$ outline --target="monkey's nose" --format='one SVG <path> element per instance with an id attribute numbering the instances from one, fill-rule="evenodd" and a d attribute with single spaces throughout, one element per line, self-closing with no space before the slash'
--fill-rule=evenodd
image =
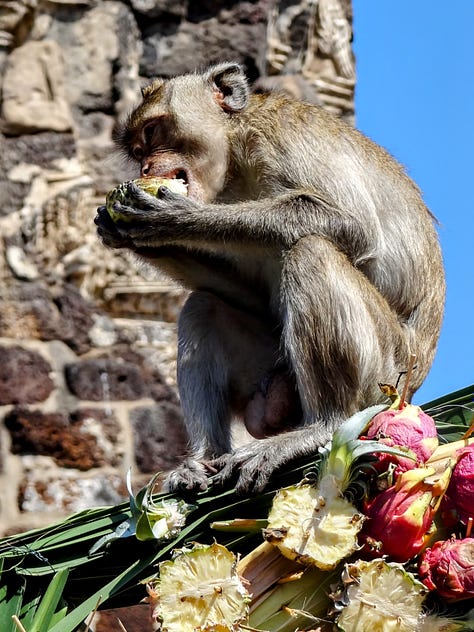
<path id="1" fill-rule="evenodd" d="M 141 176 L 145 177 L 146 176 L 150 175 L 151 169 L 151 163 L 147 161 L 148 162 L 142 163 L 141 168 Z"/>

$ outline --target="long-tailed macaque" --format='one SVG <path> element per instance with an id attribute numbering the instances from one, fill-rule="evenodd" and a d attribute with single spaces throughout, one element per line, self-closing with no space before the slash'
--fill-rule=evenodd
<path id="1" fill-rule="evenodd" d="M 395 383 L 415 353 L 417 367 L 408 389 L 408 399 L 421 384 L 431 365 L 439 333 L 444 303 L 444 275 L 438 240 L 431 215 L 404 169 L 383 149 L 321 108 L 277 94 L 250 94 L 241 66 L 226 62 L 202 72 L 154 82 L 143 91 L 143 99 L 118 134 L 119 143 L 140 166 L 140 175 L 183 178 L 189 187 L 187 198 L 162 187 L 156 199 L 129 183 L 125 203 L 114 205 L 121 218 L 113 222 L 105 207 L 100 207 L 95 221 L 104 244 L 115 249 L 125 247 L 192 290 L 178 321 L 178 385 L 191 448 L 190 458 L 167 478 L 169 490 L 205 490 L 210 470 L 218 484 L 234 476 L 240 491 L 262 490 L 273 471 L 295 457 L 311 453 L 327 441 L 338 424 L 354 412 L 383 398 L 377 383 Z M 255 440 L 232 451 L 230 425 L 232 417 L 241 417 Z"/>

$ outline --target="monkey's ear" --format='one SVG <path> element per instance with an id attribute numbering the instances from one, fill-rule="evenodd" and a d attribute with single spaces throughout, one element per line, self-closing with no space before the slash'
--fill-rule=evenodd
<path id="1" fill-rule="evenodd" d="M 240 112 L 247 106 L 249 95 L 248 83 L 244 72 L 241 66 L 236 63 L 222 63 L 209 69 L 206 75 L 207 80 L 211 83 L 214 91 L 216 100 L 221 107 L 226 111 L 231 112 Z"/>

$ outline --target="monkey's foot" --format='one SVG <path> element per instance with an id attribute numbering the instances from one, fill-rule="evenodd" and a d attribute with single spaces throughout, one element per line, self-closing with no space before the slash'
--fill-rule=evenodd
<path id="1" fill-rule="evenodd" d="M 170 473 L 164 482 L 163 486 L 164 490 L 171 493 L 182 494 L 196 493 L 204 491 L 208 488 L 208 477 L 205 465 L 199 462 L 189 458 L 184 461 L 178 468 Z"/>
<path id="2" fill-rule="evenodd" d="M 262 492 L 275 472 L 295 459 L 305 456 L 316 455 L 319 447 L 325 445 L 330 438 L 332 433 L 329 427 L 318 425 L 310 425 L 297 430 L 251 442 L 238 448 L 232 453 L 223 455 L 209 462 L 207 467 L 215 469 L 219 472 L 212 477 L 212 484 L 222 486 L 230 480 L 236 480 L 235 489 L 240 493 Z"/>
<path id="3" fill-rule="evenodd" d="M 278 451 L 273 445 L 272 439 L 277 437 L 252 442 L 237 449 L 233 453 L 223 455 L 211 461 L 209 465 L 219 471 L 212 478 L 213 485 L 223 486 L 231 479 L 236 479 L 235 488 L 238 493 L 245 494 L 255 492 L 261 492 L 267 485 L 273 473 L 285 462 L 286 458 L 280 458 Z"/>

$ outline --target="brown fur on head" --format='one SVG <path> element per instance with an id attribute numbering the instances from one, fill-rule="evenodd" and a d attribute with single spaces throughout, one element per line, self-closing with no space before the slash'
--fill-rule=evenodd
<path id="1" fill-rule="evenodd" d="M 142 103 L 129 115 L 126 122 L 115 130 L 114 140 L 128 156 L 139 163 L 141 176 L 182 177 L 189 185 L 189 196 L 202 201 L 214 199 L 224 185 L 229 152 L 226 124 L 224 113 L 235 113 L 244 109 L 248 101 L 248 86 L 239 66 L 218 65 L 211 68 L 202 76 L 179 77 L 172 81 L 157 80 L 142 90 Z M 199 113 L 204 103 L 208 109 L 208 115 L 213 121 L 213 134 L 209 137 L 206 124 L 203 130 L 199 125 Z"/>

